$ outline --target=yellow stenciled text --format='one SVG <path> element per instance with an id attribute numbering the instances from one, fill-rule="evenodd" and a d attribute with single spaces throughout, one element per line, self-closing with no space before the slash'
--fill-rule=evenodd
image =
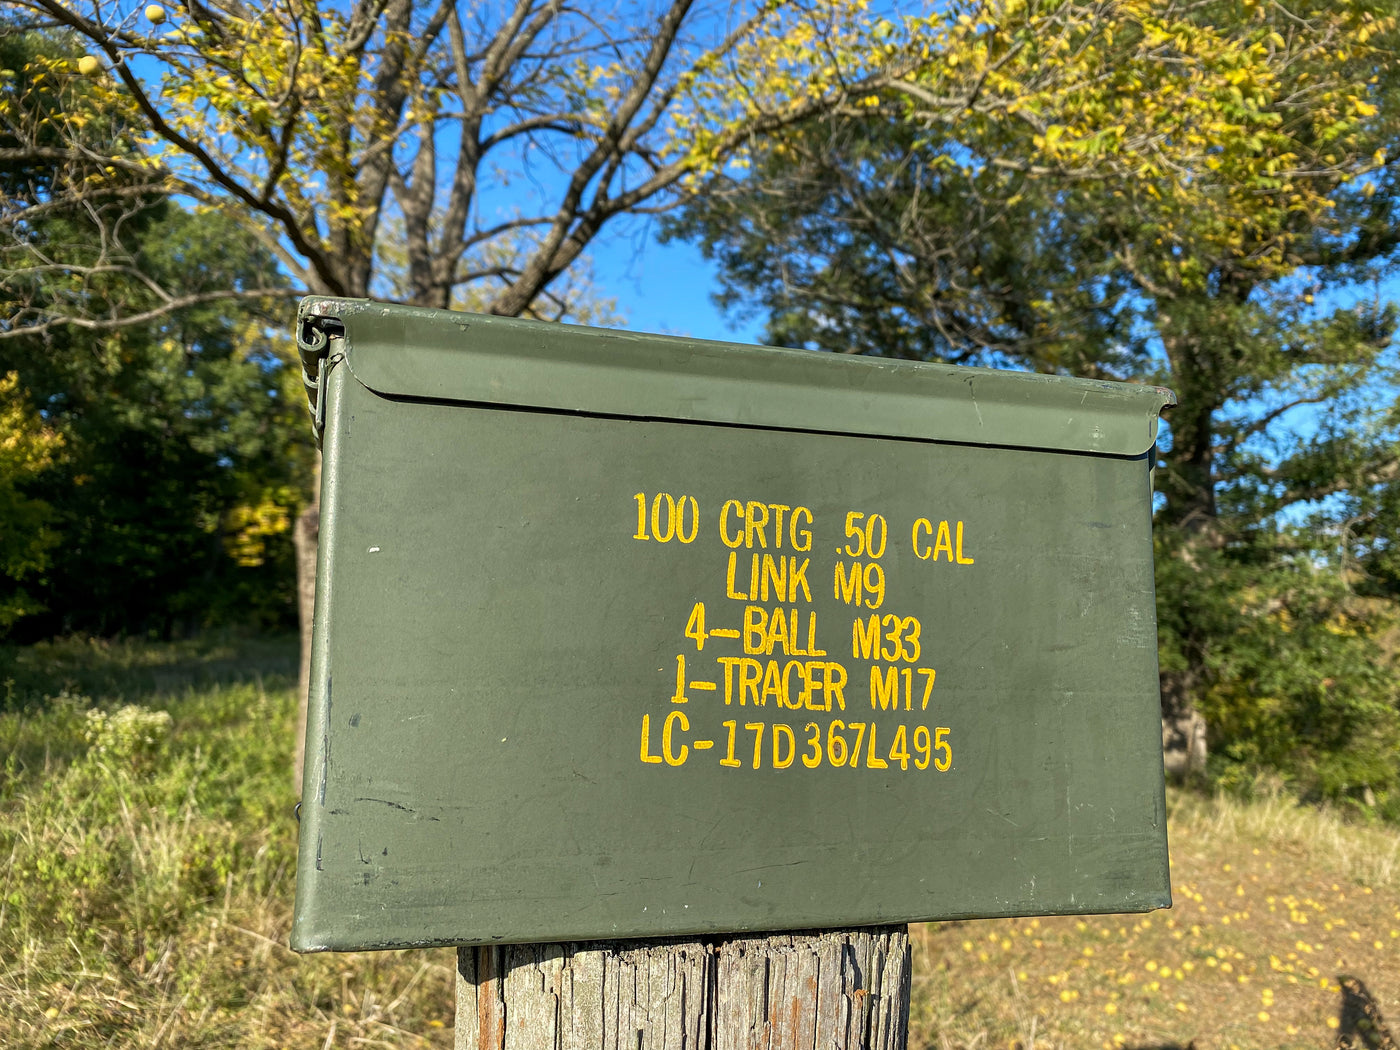
<path id="1" fill-rule="evenodd" d="M 903 702 L 903 710 L 912 710 L 913 700 L 916 693 L 921 691 L 919 710 L 926 710 L 935 684 L 936 670 L 924 667 L 914 668 L 889 665 L 882 667 L 877 664 L 870 667 L 870 704 L 872 710 L 899 710 L 901 698 Z"/>
<path id="2" fill-rule="evenodd" d="M 806 576 L 811 559 L 791 556 L 752 553 L 746 564 L 740 562 L 738 551 L 732 551 L 728 556 L 726 575 L 726 596 L 734 600 L 792 602 L 800 600 L 811 603 L 812 595 Z"/>
<path id="3" fill-rule="evenodd" d="M 878 609 L 883 605 L 886 588 L 886 580 L 883 568 L 875 562 L 866 563 L 854 562 L 848 568 L 845 562 L 837 561 L 834 570 L 833 594 L 835 598 L 849 605 L 863 605 L 870 609 Z"/>
<path id="4" fill-rule="evenodd" d="M 812 513 L 808 507 L 732 499 L 723 503 L 719 518 L 719 530 L 722 541 L 728 548 L 767 549 L 770 545 L 776 550 L 787 548 L 800 552 L 810 551 L 812 542 Z"/>
<path id="5" fill-rule="evenodd" d="M 964 554 L 964 522 L 956 521 L 951 528 L 948 520 L 940 520 L 936 526 L 927 518 L 920 518 L 915 521 L 912 531 L 912 546 L 914 554 L 921 560 L 936 562 L 943 559 L 952 564 L 971 565 L 975 563 L 974 558 Z"/>
<path id="6" fill-rule="evenodd" d="M 750 657 L 720 657 L 716 659 L 724 668 L 723 698 L 726 705 L 765 707 L 770 701 L 780 708 L 795 710 L 830 711 L 834 703 L 840 711 L 845 709 L 844 689 L 848 682 L 847 672 L 841 663 L 819 660 L 760 660 Z"/>
<path id="7" fill-rule="evenodd" d="M 649 764 L 659 764 L 663 762 L 672 767 L 684 765 L 691 749 L 684 743 L 678 743 L 677 737 L 679 733 L 689 732 L 690 723 L 684 712 L 677 710 L 669 713 L 662 723 L 660 753 L 654 755 L 651 750 L 651 736 L 650 717 L 647 713 L 643 715 L 640 748 L 640 761 Z"/>
<path id="8" fill-rule="evenodd" d="M 901 617 L 895 614 L 887 614 L 881 618 L 877 613 L 865 619 L 858 618 L 853 621 L 852 632 L 852 657 L 858 659 L 882 659 L 888 661 L 917 662 L 921 653 L 920 637 L 922 628 L 919 620 L 914 617 Z"/>
<path id="9" fill-rule="evenodd" d="M 772 656 L 777 651 L 786 656 L 825 656 L 827 651 L 816 648 L 816 612 L 807 612 L 804 648 L 798 611 L 793 607 L 769 610 L 757 605 L 747 605 L 744 610 L 742 632 L 744 654 Z"/>
<path id="10" fill-rule="evenodd" d="M 639 540 L 654 540 L 661 543 L 667 543 L 674 539 L 685 545 L 691 542 L 698 536 L 700 515 L 698 504 L 695 497 L 685 495 L 677 496 L 667 493 L 658 493 L 651 500 L 649 517 L 646 494 L 639 492 L 633 497 L 637 504 L 637 529 L 632 538 Z"/>
<path id="11" fill-rule="evenodd" d="M 640 759 L 649 764 L 678 767 L 698 758 L 700 754 L 720 745 L 719 767 L 735 769 L 838 768 L 910 771 L 950 771 L 953 759 L 950 727 L 900 724 L 891 726 L 873 721 L 849 721 L 836 717 L 824 723 L 809 720 L 799 728 L 779 722 L 724 720 L 717 739 L 681 738 L 692 733 L 692 724 L 681 711 L 672 711 L 661 726 L 659 749 L 653 752 L 649 718 L 644 715 Z"/>

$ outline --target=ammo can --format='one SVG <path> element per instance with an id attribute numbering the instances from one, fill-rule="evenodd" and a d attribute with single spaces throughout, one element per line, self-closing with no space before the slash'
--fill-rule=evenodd
<path id="1" fill-rule="evenodd" d="M 1149 386 L 735 345 L 313 297 L 302 302 L 297 331 L 324 458 L 312 680 L 292 948 L 304 951 L 695 935 L 1011 915 L 1141 911 L 1170 906 L 1150 524 L 1155 433 L 1171 392 Z"/>

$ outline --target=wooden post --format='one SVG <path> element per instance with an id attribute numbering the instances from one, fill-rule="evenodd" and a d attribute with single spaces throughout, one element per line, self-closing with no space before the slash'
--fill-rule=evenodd
<path id="1" fill-rule="evenodd" d="M 456 1050 L 736 1050 L 741 1047 L 768 1050 L 904 1050 L 907 1042 L 910 976 L 909 930 L 903 925 L 751 937 L 732 936 L 698 941 L 640 941 L 459 947 L 455 1039 Z"/>

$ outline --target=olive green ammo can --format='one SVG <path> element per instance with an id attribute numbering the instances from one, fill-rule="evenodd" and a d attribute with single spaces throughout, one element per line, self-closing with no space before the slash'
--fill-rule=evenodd
<path id="1" fill-rule="evenodd" d="M 1175 399 L 1162 388 L 763 348 L 315 298 L 302 302 L 298 335 L 324 454 L 313 666 L 293 945 L 298 951 L 771 931 L 977 916 L 1144 911 L 1169 905 L 1150 517 L 1157 414 Z"/>

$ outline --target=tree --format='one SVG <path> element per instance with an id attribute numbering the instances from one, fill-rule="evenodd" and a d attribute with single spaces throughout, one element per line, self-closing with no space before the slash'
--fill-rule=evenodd
<path id="1" fill-rule="evenodd" d="M 58 331 L 0 343 L 0 367 L 22 378 L 30 433 L 54 432 L 62 445 L 43 471 L 26 480 L 25 491 L 48 507 L 48 531 L 61 555 L 51 558 L 41 587 L 31 589 L 37 606 L 21 628 L 25 638 L 69 631 L 163 633 L 222 621 L 284 625 L 293 614 L 290 524 L 308 489 L 312 451 L 298 375 L 273 352 L 269 317 L 247 307 L 220 311 L 207 307 L 188 307 L 147 323 L 107 333 Z M 197 289 L 201 281 L 227 281 L 229 269 L 256 272 L 268 264 L 265 255 L 224 224 L 197 218 L 167 202 L 150 202 L 135 264 L 174 288 Z M 120 279 L 105 283 L 104 298 L 121 297 L 124 306 L 144 303 L 144 288 Z M 49 222 L 43 236 L 69 236 L 70 230 Z"/>
<path id="2" fill-rule="evenodd" d="M 11 0 L 10 8 L 76 32 L 108 67 L 92 89 L 143 129 L 147 169 L 184 195 L 238 215 L 276 252 L 300 292 L 362 297 L 376 291 L 384 253 L 403 245 L 406 301 L 448 307 L 456 289 L 484 281 L 494 289 L 486 304 L 493 312 L 517 315 L 542 298 L 610 219 L 646 206 L 702 162 L 676 145 L 677 126 L 707 113 L 735 118 L 704 146 L 711 163 L 738 150 L 749 138 L 845 101 L 891 79 L 893 71 L 863 69 L 808 48 L 804 61 L 833 80 L 814 96 L 768 103 L 764 85 L 715 84 L 721 65 L 802 27 L 846 46 L 854 10 L 835 4 L 762 8 L 727 31 L 711 18 L 698 30 L 690 2 L 676 2 L 655 13 L 639 6 L 603 21 L 551 2 L 521 2 L 510 10 L 489 13 L 444 2 L 362 0 L 345 10 L 304 2 L 255 8 L 240 4 L 184 6 L 167 32 L 137 11 L 99 2 L 84 8 L 51 0 Z M 538 180 L 538 211 L 507 211 L 495 185 L 508 178 Z M 489 250 L 519 231 L 531 231 L 530 249 L 514 257 Z M 134 72 L 144 59 L 160 71 L 158 91 Z M 745 86 L 757 87 L 736 110 L 732 95 Z"/>
<path id="3" fill-rule="evenodd" d="M 1157 478 L 1164 720 L 1169 753 L 1182 769 L 1205 758 L 1196 703 L 1205 705 L 1225 754 L 1252 761 L 1241 704 L 1263 692 L 1274 711 L 1268 761 L 1331 796 L 1398 785 L 1377 761 L 1396 740 L 1396 698 L 1382 677 L 1338 671 L 1378 665 L 1376 608 L 1352 599 L 1358 572 L 1394 558 L 1382 508 L 1392 506 L 1397 457 L 1394 413 L 1372 410 L 1377 390 L 1389 401 L 1388 346 L 1396 326 L 1393 309 L 1355 294 L 1393 263 L 1396 249 L 1394 140 L 1397 126 L 1395 19 L 1381 5 L 1264 5 L 1242 2 L 1185 6 L 1170 33 L 1162 25 L 1172 5 L 1117 7 L 1123 18 L 1071 35 L 1061 50 L 1084 58 L 1098 72 L 1028 105 L 1020 122 L 894 125 L 876 116 L 815 121 L 765 151 L 749 174 L 726 173 L 672 227 L 675 236 L 694 236 L 721 263 L 729 303 L 754 296 L 766 312 L 773 341 L 837 351 L 992 363 L 1170 385 L 1179 394 Z M 1316 628 L 1290 674 L 1265 673 L 1289 647 L 1281 635 L 1304 621 Z M 1365 777 L 1326 772 L 1320 758 L 1365 750 Z"/>
<path id="4" fill-rule="evenodd" d="M 27 508 L 44 507 L 45 520 L 19 535 L 62 552 L 48 560 L 42 579 L 26 582 L 26 637 L 72 630 L 158 632 L 225 619 L 286 621 L 290 595 L 289 515 L 304 498 L 310 457 L 297 379 L 268 348 L 268 316 L 252 298 L 219 310 L 201 300 L 211 288 L 248 288 L 267 281 L 275 262 L 223 216 L 195 217 L 141 178 L 111 178 L 93 184 L 91 157 L 131 154 L 128 131 L 74 79 L 45 75 L 73 57 L 72 42 L 61 35 L 13 31 L 0 33 L 0 55 L 11 75 L 0 90 L 3 139 L 10 144 L 60 113 L 78 136 L 67 156 L 14 158 L 0 172 L 13 238 L 4 248 L 8 326 L 0 343 L 0 372 L 9 371 L 19 442 L 52 437 L 42 468 L 20 476 Z M 143 317 L 110 331 L 24 321 L 78 303 L 86 318 Z M 188 304 L 164 312 L 152 287 L 172 288 Z M 92 189 L 75 198 L 51 190 L 82 178 Z M 120 248 L 104 235 L 120 228 Z"/>
<path id="5" fill-rule="evenodd" d="M 313 450 L 305 419 L 299 375 L 275 352 L 278 324 L 251 302 L 232 308 L 189 306 L 142 325 L 105 333 L 51 332 L 46 340 L 0 342 L 0 357 L 28 377 L 28 387 L 66 439 L 65 455 L 38 490 L 55 509 L 65 551 L 50 573 L 47 616 L 35 618 L 31 632 L 162 633 L 227 621 L 284 626 L 293 618 L 291 520 L 308 495 Z M 195 293 L 204 281 L 224 283 L 234 270 L 256 275 L 270 265 L 265 254 L 222 221 L 197 217 L 166 202 L 156 205 L 134 262 L 180 292 Z M 150 301 L 122 280 L 109 290 L 130 305 Z"/>

